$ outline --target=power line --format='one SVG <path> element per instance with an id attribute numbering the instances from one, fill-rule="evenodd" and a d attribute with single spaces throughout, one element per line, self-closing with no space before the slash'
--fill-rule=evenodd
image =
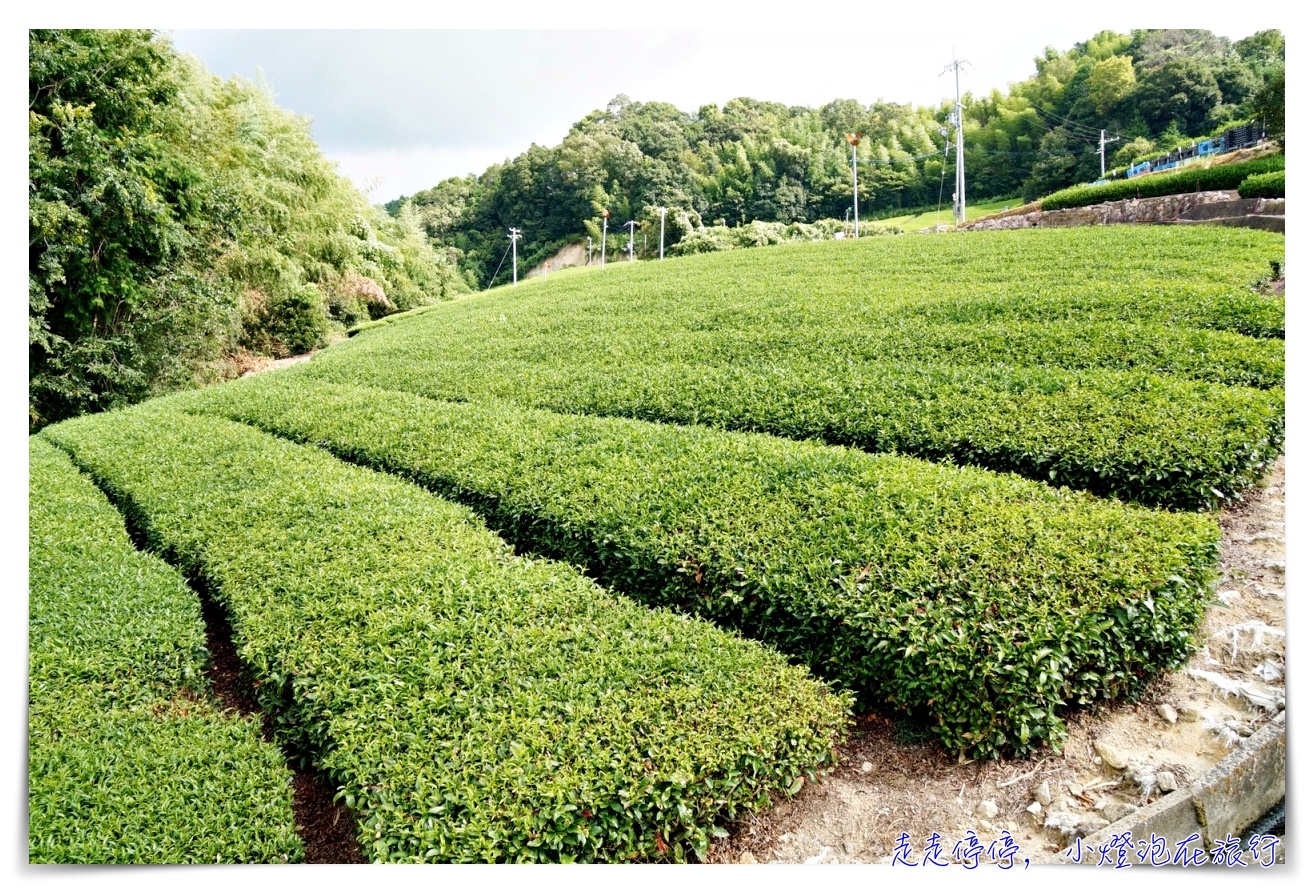
<path id="1" fill-rule="evenodd" d="M 1037 105 L 1033 109 L 1051 122 L 1057 122 L 1057 126 L 1065 127 L 1077 138 L 1095 142 L 1101 132 L 1087 125 L 1080 124 L 1047 111 Z"/>
<path id="2" fill-rule="evenodd" d="M 501 268 L 504 262 L 506 257 L 510 252 L 511 248 L 508 246 L 493 275 L 490 279 L 486 288 L 491 287 L 492 283 L 495 279 Z"/>

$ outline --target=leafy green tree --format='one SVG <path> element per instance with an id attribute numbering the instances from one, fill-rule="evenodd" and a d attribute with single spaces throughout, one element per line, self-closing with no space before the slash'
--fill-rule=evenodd
<path id="1" fill-rule="evenodd" d="M 1156 152 L 1156 145 L 1144 137 L 1135 137 L 1118 148 L 1113 155 L 1113 164 L 1120 166 L 1126 166 L 1131 164 L 1141 157 Z"/>
<path id="2" fill-rule="evenodd" d="M 439 299 L 465 286 L 450 263 L 430 246 L 413 221 L 395 221 L 379 211 L 325 158 L 310 136 L 309 122 L 276 106 L 266 85 L 214 77 L 194 58 L 177 53 L 167 39 L 142 30 L 34 30 L 29 32 L 29 424 L 34 428 L 65 417 L 129 403 L 163 392 L 223 377 L 235 368 L 227 359 L 242 348 L 279 355 L 322 346 L 333 322 Z"/>
<path id="3" fill-rule="evenodd" d="M 1094 65 L 1087 83 L 1087 92 L 1097 114 L 1102 116 L 1108 114 L 1131 93 L 1136 84 L 1136 79 L 1132 59 L 1125 55 L 1114 55 L 1100 61 Z"/>
<path id="4" fill-rule="evenodd" d="M 1254 114 L 1265 121 L 1267 132 L 1271 137 L 1278 139 L 1285 149 L 1285 69 L 1278 70 L 1256 94 L 1253 101 Z"/>
<path id="5" fill-rule="evenodd" d="M 185 75 L 167 50 L 148 31 L 29 31 L 29 424 L 35 427 L 64 417 L 147 397 L 158 380 L 176 380 L 179 361 L 211 359 L 216 346 L 211 339 L 227 323 L 222 288 L 205 273 L 205 224 L 200 219 L 204 175 L 186 152 L 185 131 L 173 100 L 183 88 Z"/>
<path id="6" fill-rule="evenodd" d="M 1222 101 L 1222 94 L 1213 71 L 1203 62 L 1192 57 L 1171 58 L 1161 66 L 1143 75 L 1137 93 L 1140 112 L 1146 122 L 1157 132 L 1174 123 L 1184 134 L 1198 134 L 1206 131 L 1210 111 Z"/>

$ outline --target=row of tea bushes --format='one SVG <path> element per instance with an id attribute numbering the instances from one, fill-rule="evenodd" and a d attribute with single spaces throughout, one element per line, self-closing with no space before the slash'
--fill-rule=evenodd
<path id="1" fill-rule="evenodd" d="M 1136 322 L 1072 320 L 1057 326 L 1053 322 L 1012 319 L 977 320 L 963 323 L 936 323 L 921 315 L 907 317 L 879 330 L 850 333 L 848 339 L 834 338 L 834 347 L 840 355 L 854 361 L 907 363 L 934 357 L 935 364 L 972 366 L 1003 364 L 1018 367 L 1049 367 L 1066 370 L 1113 370 L 1154 373 L 1221 384 L 1263 388 L 1282 387 L 1285 382 L 1285 341 L 1274 338 L 1255 338 L 1233 332 Z"/>
<path id="2" fill-rule="evenodd" d="M 356 357 L 349 365 L 312 362 L 294 374 L 308 385 L 314 380 L 409 391 L 439 400 L 503 399 L 560 412 L 622 417 L 772 434 L 798 440 L 819 439 L 828 443 L 980 466 L 1149 505 L 1192 510 L 1217 507 L 1255 484 L 1281 449 L 1285 431 L 1285 390 L 1232 387 L 1147 374 L 1096 370 L 1085 372 L 1006 366 L 934 366 L 877 362 L 805 360 L 784 364 L 702 366 L 616 361 L 523 366 L 510 359 L 492 357 L 459 381 L 452 367 L 439 363 L 401 369 L 389 352 Z"/>
<path id="3" fill-rule="evenodd" d="M 966 233 L 944 238 L 872 240 L 869 246 L 807 245 L 765 250 L 750 264 L 715 256 L 672 260 L 661 268 L 575 277 L 560 284 L 479 296 L 366 334 L 317 357 L 303 369 L 308 376 L 452 400 L 502 399 L 557 411 L 717 426 L 980 465 L 1148 504 L 1190 509 L 1215 507 L 1253 484 L 1280 449 L 1285 427 L 1284 304 L 1249 287 L 1283 257 L 1282 236 L 1223 228 L 1102 228 L 1060 232 Z"/>
<path id="4" fill-rule="evenodd" d="M 1237 188 L 1239 196 L 1243 198 L 1285 198 L 1285 171 L 1276 171 L 1269 173 L 1252 174 L 1239 184 Z"/>
<path id="5" fill-rule="evenodd" d="M 40 437 L 29 440 L 29 497 L 28 858 L 32 863 L 187 863 L 300 861 L 303 851 L 292 813 L 290 775 L 277 748 L 262 739 L 256 722 L 223 712 L 208 698 L 204 667 L 207 654 L 198 598 L 173 568 L 133 547 L 120 516 L 94 484 L 78 472 L 62 452 Z"/>
<path id="6" fill-rule="evenodd" d="M 1217 557 L 1218 524 L 1211 517 L 1131 507 L 994 473 L 774 438 L 624 420 L 561 415 L 499 403 L 461 404 L 277 375 L 170 399 L 190 411 L 226 415 L 402 476 L 471 505 L 520 547 L 584 565 L 603 582 L 648 602 L 694 611 L 775 645 L 865 699 L 925 720 L 945 746 L 983 757 L 1059 744 L 1065 735 L 1060 710 L 1137 692 L 1156 673 L 1188 657 Z"/>
<path id="7" fill-rule="evenodd" d="M 1277 154 L 1233 164 L 1209 166 L 1193 166 L 1177 171 L 1146 175 L 1128 180 L 1118 180 L 1099 185 L 1081 185 L 1065 188 L 1041 199 L 1041 209 L 1050 211 L 1139 197 L 1143 198 L 1215 190 L 1235 190 L 1249 177 L 1256 174 L 1267 174 L 1285 169 L 1285 155 Z"/>
<path id="8" fill-rule="evenodd" d="M 226 420 L 158 411 L 149 404 L 134 410 L 72 420 L 44 431 L 127 505 L 151 541 L 206 584 L 229 611 L 240 656 L 260 683 L 259 698 L 278 731 L 339 784 L 346 803 L 357 811 L 365 854 L 376 861 L 515 861 L 685 859 L 701 856 L 725 820 L 766 804 L 772 794 L 795 791 L 833 756 L 851 704 L 775 652 L 682 614 L 653 610 L 612 595 L 564 564 L 518 558 L 469 511 L 415 486 Z"/>

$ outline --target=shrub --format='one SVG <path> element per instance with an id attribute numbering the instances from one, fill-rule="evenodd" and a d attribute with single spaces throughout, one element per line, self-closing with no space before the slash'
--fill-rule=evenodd
<path id="1" fill-rule="evenodd" d="M 556 411 L 716 426 L 979 465 L 1150 504 L 1194 509 L 1219 505 L 1254 483 L 1281 448 L 1285 416 L 1284 302 L 1248 288 L 1284 250 L 1281 236 L 1233 228 L 1100 228 L 957 234 L 945 239 L 879 239 L 796 245 L 645 264 L 472 298 L 371 331 L 305 364 L 306 376 L 446 399 L 505 399 Z"/>
<path id="2" fill-rule="evenodd" d="M 1285 171 L 1275 171 L 1267 174 L 1252 174 L 1242 181 L 1237 188 L 1240 196 L 1244 198 L 1285 198 Z"/>
<path id="3" fill-rule="evenodd" d="M 174 569 L 132 547 L 119 515 L 58 449 L 39 437 L 29 440 L 28 858 L 33 863 L 197 863 L 301 860 L 302 850 L 292 815 L 290 777 L 278 749 L 262 740 L 257 723 L 224 712 L 206 697 L 204 633 L 197 599 Z"/>
<path id="4" fill-rule="evenodd" d="M 1202 191 L 1236 189 L 1249 175 L 1284 170 L 1285 155 L 1272 155 L 1240 163 L 1208 167 L 1194 166 L 1182 170 L 1144 176 L 1097 186 L 1075 186 L 1055 192 L 1041 200 L 1042 210 L 1050 211 L 1139 197 L 1144 198 Z"/>
<path id="5" fill-rule="evenodd" d="M 279 732 L 341 785 L 341 796 L 360 815 L 359 835 L 368 855 L 378 861 L 512 861 L 686 859 L 700 856 L 726 820 L 767 804 L 773 793 L 793 792 L 830 762 L 850 704 L 774 652 L 683 615 L 644 608 L 604 591 L 565 565 L 516 557 L 469 512 L 411 485 L 225 420 L 154 411 L 149 404 L 136 410 L 71 420 L 47 431 L 126 505 L 156 546 L 205 582 L 230 611 L 238 653 L 259 682 L 258 697 Z"/>
<path id="6" fill-rule="evenodd" d="M 987 757 L 1062 742 L 1060 709 L 1138 692 L 1154 673 L 1187 657 L 1216 559 L 1217 524 L 1210 518 L 1154 512 L 1103 501 L 1007 476 L 756 435 L 547 413 L 494 402 L 457 404 L 278 375 L 189 396 L 180 405 L 229 416 L 414 480 L 474 507 L 518 547 L 583 565 L 604 582 L 650 603 L 694 611 L 771 643 L 873 703 L 925 720 L 945 747 Z"/>

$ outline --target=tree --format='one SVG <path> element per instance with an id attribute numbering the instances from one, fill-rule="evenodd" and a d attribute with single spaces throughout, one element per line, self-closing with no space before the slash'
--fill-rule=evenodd
<path id="1" fill-rule="evenodd" d="M 1024 187 L 1025 194 L 1028 199 L 1049 193 L 1072 184 L 1077 162 L 1076 156 L 1071 152 L 1068 143 L 1070 136 L 1064 127 L 1057 127 L 1041 139 L 1039 147 L 1039 159 L 1032 165 L 1031 174 Z"/>
<path id="2" fill-rule="evenodd" d="M 1221 103 L 1222 95 L 1217 81 L 1209 66 L 1196 58 L 1172 58 L 1161 66 L 1142 77 L 1137 91 L 1138 107 L 1143 118 L 1155 132 L 1160 132 L 1173 123 L 1186 135 L 1197 135 L 1207 130 L 1206 123 L 1213 108 Z"/>
<path id="3" fill-rule="evenodd" d="M 1245 62 L 1261 73 L 1283 68 L 1285 64 L 1285 39 L 1280 31 L 1272 29 L 1262 31 L 1236 42 L 1233 47 L 1239 57 Z"/>
<path id="4" fill-rule="evenodd" d="M 1278 139 L 1285 150 L 1285 71 L 1284 66 L 1258 91 L 1253 100 L 1253 107 L 1255 115 L 1263 119 L 1269 136 Z"/>
<path id="5" fill-rule="evenodd" d="M 1113 164 L 1123 166 L 1132 164 L 1137 158 L 1154 153 L 1156 149 L 1155 144 L 1144 137 L 1135 137 L 1117 149 L 1113 156 Z"/>
<path id="6" fill-rule="evenodd" d="M 200 212 L 204 177 L 187 153 L 185 131 L 173 102 L 185 78 L 169 51 L 147 31 L 35 30 L 29 32 L 29 424 L 34 427 L 79 413 L 146 397 L 157 380 L 175 378 L 177 358 L 209 357 L 213 352 L 209 336 L 224 325 L 223 301 L 203 262 L 186 266 L 175 262 L 206 247 Z"/>
<path id="7" fill-rule="evenodd" d="M 438 299 L 456 287 L 456 273 L 410 223 L 393 221 L 374 210 L 312 140 L 308 121 L 277 107 L 267 86 L 234 79 L 223 82 L 149 30 L 35 30 L 29 32 L 29 425 L 34 428 L 76 414 L 113 407 L 220 377 L 233 366 L 224 359 L 241 347 L 283 355 L 321 345 L 332 320 L 359 314 L 364 300 L 373 312 Z"/>
<path id="8" fill-rule="evenodd" d="M 1098 62 L 1093 67 L 1087 82 L 1087 92 L 1097 114 L 1101 116 L 1106 115 L 1131 93 L 1137 83 L 1131 57 L 1123 55 L 1115 55 Z"/>

